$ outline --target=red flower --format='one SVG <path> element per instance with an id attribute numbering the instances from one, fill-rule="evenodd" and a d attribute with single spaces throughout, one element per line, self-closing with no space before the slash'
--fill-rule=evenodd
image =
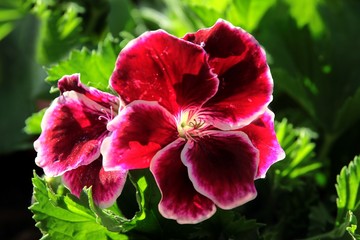
<path id="1" fill-rule="evenodd" d="M 119 55 L 110 83 L 112 87 L 122 98 L 127 105 L 108 125 L 108 130 L 113 133 L 105 139 L 101 149 L 104 159 L 104 168 L 109 170 L 133 169 L 150 167 L 162 194 L 159 210 L 164 217 L 174 219 L 181 223 L 195 223 L 205 220 L 214 214 L 217 206 L 224 209 L 231 209 L 247 202 L 256 196 L 254 180 L 264 176 L 269 167 L 275 162 L 285 157 L 284 153 L 277 141 L 273 126 L 274 114 L 267 108 L 272 99 L 273 82 L 264 52 L 255 39 L 249 34 L 220 19 L 213 27 L 187 35 L 181 40 L 161 30 L 148 32 L 131 42 Z"/>
<path id="2" fill-rule="evenodd" d="M 119 100 L 116 96 L 91 88 L 87 87 L 80 82 L 78 73 L 73 75 L 65 76 L 59 80 L 58 85 L 61 95 L 52 102 L 50 106 L 46 111 L 41 124 L 42 132 L 38 139 L 34 143 L 34 147 L 37 152 L 37 156 L 35 161 L 38 166 L 43 168 L 44 172 L 47 176 L 62 176 L 64 182 L 69 188 L 73 194 L 79 197 L 83 188 L 92 186 L 93 198 L 96 204 L 102 207 L 107 207 L 111 205 L 120 194 L 126 179 L 127 171 L 122 170 L 110 171 L 104 171 L 102 164 L 102 157 L 100 153 L 100 146 L 104 138 L 110 134 L 106 127 L 107 123 L 112 119 L 119 109 Z"/>

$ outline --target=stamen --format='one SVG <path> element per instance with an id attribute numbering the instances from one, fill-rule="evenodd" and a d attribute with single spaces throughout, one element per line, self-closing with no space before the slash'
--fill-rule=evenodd
<path id="1" fill-rule="evenodd" d="M 114 116 L 114 113 L 113 108 L 114 107 L 110 106 L 110 114 L 103 108 L 100 109 L 100 111 L 104 113 L 104 115 L 100 115 L 98 118 L 98 120 L 106 120 L 108 122 L 112 120 Z"/>
<path id="2" fill-rule="evenodd" d="M 205 123 L 205 121 L 201 119 L 200 118 L 198 123 L 197 119 L 193 119 L 193 121 L 188 124 L 189 126 L 195 129 L 201 128 Z"/>
<path id="3" fill-rule="evenodd" d="M 184 111 L 186 112 L 181 112 L 179 117 L 178 118 L 177 123 L 178 121 L 178 128 L 179 136 L 188 140 L 197 141 L 196 138 L 202 135 L 202 129 L 201 129 L 205 124 L 205 120 L 198 115 L 196 111 Z"/>

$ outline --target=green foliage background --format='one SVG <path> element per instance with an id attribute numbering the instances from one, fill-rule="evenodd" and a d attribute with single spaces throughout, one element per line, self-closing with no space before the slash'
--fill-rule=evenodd
<path id="1" fill-rule="evenodd" d="M 64 74 L 80 73 L 83 83 L 109 92 L 108 83 L 118 52 L 132 39 L 145 31 L 161 28 L 179 37 L 204 27 L 211 27 L 218 18 L 223 18 L 253 34 L 266 51 L 275 84 L 273 102 L 269 105 L 276 115 L 276 129 L 279 140 L 287 154 L 287 158 L 273 166 L 265 179 L 257 180 L 258 198 L 234 211 L 218 211 L 213 218 L 195 226 L 181 226 L 162 219 L 156 211 L 156 196 L 149 201 L 147 186 L 153 181 L 150 176 L 142 180 L 137 172 L 132 173 L 132 185 L 127 189 L 138 199 L 138 204 L 131 213 L 133 217 L 128 218 L 119 213 L 127 209 L 96 209 L 89 194 L 91 189 L 84 190 L 84 197 L 79 200 L 75 199 L 63 188 L 51 185 L 48 180 L 35 175 L 33 179 L 35 203 L 30 207 L 38 227 L 44 234 L 43 239 L 84 239 L 89 236 L 84 229 L 94 227 L 98 239 L 151 239 L 159 236 L 163 239 L 236 239 L 257 239 L 359 239 L 359 227 L 356 220 L 360 218 L 360 162 L 358 156 L 360 152 L 360 89 L 360 1 L 356 0 L 192 0 L 97 0 L 0 0 L 0 134 L 0 153 L 5 154 L 32 148 L 32 142 L 40 132 L 40 123 L 44 109 L 58 94 L 55 87 L 58 79 Z M 69 230 L 66 219 L 49 216 L 47 211 L 60 212 L 77 210 L 70 214 L 72 220 L 79 218 L 84 226 L 73 224 L 72 232 L 79 235 L 61 235 Z M 181 229 L 182 236 L 173 236 L 172 232 Z M 49 199 L 54 203 L 50 206 L 46 203 Z"/>

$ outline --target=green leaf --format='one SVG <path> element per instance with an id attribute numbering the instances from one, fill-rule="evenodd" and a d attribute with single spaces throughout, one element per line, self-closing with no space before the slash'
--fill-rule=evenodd
<path id="1" fill-rule="evenodd" d="M 357 224 L 357 219 L 350 210 L 349 212 L 350 218 L 348 226 L 347 225 L 346 230 L 350 235 L 353 239 L 354 240 L 359 240 L 360 238 L 360 234 L 357 234 L 356 231 L 358 223 Z"/>
<path id="2" fill-rule="evenodd" d="M 287 4 L 289 4 L 290 8 L 290 12 L 291 16 L 295 19 L 298 27 L 301 28 L 305 26 L 305 25 L 309 25 L 309 27 L 313 35 L 314 36 L 318 36 L 322 34 L 325 29 L 325 27 L 321 16 L 319 11 L 319 7 L 323 2 L 323 0 L 305 0 L 299 1 L 285 0 Z"/>
<path id="3" fill-rule="evenodd" d="M 261 0 L 246 0 L 240 1 L 234 0 L 214 1 L 216 0 L 209 1 L 197 0 L 195 1 L 186 1 L 189 7 L 193 10 L 206 26 L 210 26 L 214 24 L 217 19 L 221 18 L 225 19 L 229 21 L 236 26 L 240 26 L 250 32 L 254 31 L 257 27 L 262 18 L 269 8 L 275 4 L 277 0 L 269 0 L 265 1 Z"/>
<path id="4" fill-rule="evenodd" d="M 145 21 L 145 25 L 151 25 L 151 28 L 159 28 L 163 29 L 176 36 L 181 37 L 187 33 L 196 31 L 200 26 L 203 26 L 198 19 L 193 16 L 194 14 L 191 13 L 183 2 L 179 0 L 162 0 L 160 6 L 155 6 L 152 3 L 150 7 L 145 3 L 139 5 L 139 8 L 135 12 L 139 17 L 140 15 L 144 22 L 136 25 L 139 27 L 145 28 L 143 31 L 147 30 L 146 26 L 141 26 Z M 154 27 L 154 24 L 158 26 Z"/>
<path id="5" fill-rule="evenodd" d="M 108 12 L 109 5 L 107 0 L 89 1 L 54 1 L 50 0 L 46 1 L 40 0 L 35 0 L 32 9 L 33 14 L 37 16 L 40 20 L 40 30 L 38 38 L 37 51 L 37 58 L 38 62 L 44 65 L 55 63 L 66 56 L 70 50 L 84 46 L 86 44 L 92 45 L 104 37 L 106 19 Z"/>
<path id="6" fill-rule="evenodd" d="M 135 213 L 134 218 L 128 219 L 121 214 L 119 209 L 117 209 L 114 212 L 113 209 L 101 209 L 91 202 L 90 206 L 91 210 L 95 212 L 97 217 L 97 221 L 107 228 L 107 229 L 111 231 L 122 232 L 127 232 L 136 227 L 138 221 L 144 220 L 146 215 L 144 206 L 145 204 L 144 193 L 147 187 L 147 183 L 145 177 L 142 177 L 136 181 L 133 181 L 130 176 L 131 181 L 137 189 L 136 194 L 139 207 L 139 211 Z"/>
<path id="7" fill-rule="evenodd" d="M 345 217 L 346 213 L 350 210 L 355 213 L 356 217 L 360 219 L 360 157 L 356 156 L 353 161 L 351 161 L 349 165 L 344 167 L 343 168 L 337 178 L 336 190 L 338 195 L 337 202 L 338 213 L 337 214 L 337 224 L 341 223 Z"/>
<path id="8" fill-rule="evenodd" d="M 285 159 L 275 164 L 274 169 L 278 179 L 278 181 L 283 181 L 280 179 L 297 179 L 302 176 L 309 175 L 322 167 L 322 163 L 315 160 L 315 144 L 313 140 L 317 138 L 317 134 L 308 128 L 296 128 L 291 124 L 287 122 L 289 121 L 285 118 L 280 122 L 275 122 L 275 129 L 277 136 L 279 142 L 286 154 Z"/>
<path id="9" fill-rule="evenodd" d="M 359 39 L 360 34 L 356 27 L 360 21 L 359 12 L 360 6 L 359 1 L 330 1 L 312 0 L 296 1 L 287 0 L 279 1 L 277 5 L 268 12 L 259 26 L 257 33 L 257 39 L 262 43 L 271 59 L 271 67 L 274 80 L 275 88 L 283 91 L 297 102 L 302 109 L 308 113 L 314 125 L 318 128 L 334 136 L 335 140 L 340 134 L 349 129 L 350 125 L 358 120 L 358 111 L 351 111 L 354 105 L 348 102 L 349 96 L 353 97 L 352 102 L 356 103 L 358 96 L 359 80 L 358 76 L 360 71 L 356 64 L 359 60 L 358 54 L 360 47 L 359 42 L 352 39 Z M 310 26 L 315 14 L 320 16 L 320 12 L 325 33 L 315 37 Z M 340 116 L 339 109 L 344 109 Z"/>
<path id="10" fill-rule="evenodd" d="M 114 39 L 109 35 L 104 41 L 99 43 L 97 50 L 93 50 L 91 51 L 84 47 L 82 50 L 73 50 L 70 54 L 69 58 L 60 62 L 57 64 L 47 69 L 47 75 L 46 81 L 50 82 L 59 80 L 62 76 L 80 72 L 81 81 L 85 84 L 104 91 L 109 91 L 109 79 L 115 66 L 116 59 L 120 51 L 120 47 L 117 39 Z"/>
<path id="11" fill-rule="evenodd" d="M 216 20 L 222 16 L 225 17 L 224 14 L 227 8 L 228 9 L 230 5 L 231 7 L 232 0 L 228 0 L 220 1 L 214 0 L 206 1 L 202 0 L 198 0 L 192 1 L 189 0 L 185 1 L 186 5 L 193 11 L 204 24 L 206 26 L 212 26 L 216 21 Z"/>
<path id="12" fill-rule="evenodd" d="M 70 194 L 66 188 L 60 187 L 54 191 L 51 180 L 48 180 L 38 177 L 34 171 L 34 176 L 32 180 L 34 188 L 33 195 L 33 203 L 29 208 L 34 215 L 33 217 L 36 222 L 36 226 L 40 229 L 43 235 L 42 240 L 47 239 L 75 239 L 97 239 L 101 240 L 116 239 L 129 239 L 125 235 L 110 231 L 96 221 L 96 217 L 89 207 L 89 203 L 92 203 L 91 193 L 91 190 L 85 191 L 83 193 L 79 199 Z"/>
<path id="13" fill-rule="evenodd" d="M 269 8 L 273 6 L 276 2 L 276 0 L 248 0 L 238 1 L 234 0 L 232 6 L 235 6 L 234 10 L 231 7 L 227 15 L 229 20 L 234 24 L 241 26 L 245 29 L 250 32 L 254 31 L 257 27 L 260 21 Z"/>
<path id="14" fill-rule="evenodd" d="M 333 239 L 354 240 L 358 240 L 360 239 L 360 235 L 354 232 L 357 228 L 357 220 L 352 211 L 349 210 L 346 214 L 343 221 L 339 225 L 335 226 L 335 228 L 328 232 L 314 236 L 304 239 L 302 240 L 312 240 Z M 346 233 L 347 231 L 348 235 L 344 233 Z"/>
<path id="15" fill-rule="evenodd" d="M 35 1 L 34 7 L 32 8 L 33 14 L 39 17 L 41 24 L 37 45 L 37 58 L 40 64 L 47 64 L 52 63 L 66 56 L 67 52 L 82 41 L 81 37 L 82 25 L 82 18 L 78 16 L 85 10 L 75 3 L 57 3 L 54 1 L 39 1 Z"/>
<path id="16" fill-rule="evenodd" d="M 46 108 L 43 109 L 36 113 L 34 113 L 29 117 L 25 120 L 25 126 L 24 131 L 28 134 L 40 134 L 42 130 L 41 129 L 41 122 L 44 114 L 46 110 Z"/>
<path id="17" fill-rule="evenodd" d="M 148 168 L 143 170 L 138 170 L 129 172 L 130 179 L 135 187 L 136 191 L 137 201 L 139 206 L 139 210 L 131 221 L 136 222 L 136 226 L 135 230 L 143 233 L 152 234 L 158 236 L 163 233 L 161 232 L 163 227 L 159 222 L 159 218 L 163 218 L 158 211 L 158 204 L 160 200 L 160 193 L 154 178 Z"/>

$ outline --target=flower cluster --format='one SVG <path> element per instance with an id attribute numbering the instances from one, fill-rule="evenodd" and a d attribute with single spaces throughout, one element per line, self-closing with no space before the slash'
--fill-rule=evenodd
<path id="1" fill-rule="evenodd" d="M 93 196 L 95 203 L 102 207 L 110 207 L 121 193 L 129 170 L 149 168 L 154 177 L 162 196 L 159 206 L 160 213 L 165 217 L 181 223 L 198 223 L 212 216 L 217 208 L 232 209 L 253 199 L 257 195 L 254 180 L 264 177 L 271 165 L 286 156 L 276 138 L 274 127 L 274 115 L 268 107 L 272 100 L 273 82 L 263 49 L 251 35 L 223 20 L 219 20 L 211 27 L 187 34 L 182 38 L 175 37 L 162 30 L 146 32 L 132 41 L 120 52 L 110 79 L 110 86 L 116 92 L 117 96 L 83 85 L 77 74 L 64 77 L 57 82 L 61 95 L 53 101 L 43 118 L 41 135 L 34 143 L 37 154 L 36 162 L 48 176 L 62 176 L 65 185 L 78 197 L 84 186 L 93 186 Z"/>

